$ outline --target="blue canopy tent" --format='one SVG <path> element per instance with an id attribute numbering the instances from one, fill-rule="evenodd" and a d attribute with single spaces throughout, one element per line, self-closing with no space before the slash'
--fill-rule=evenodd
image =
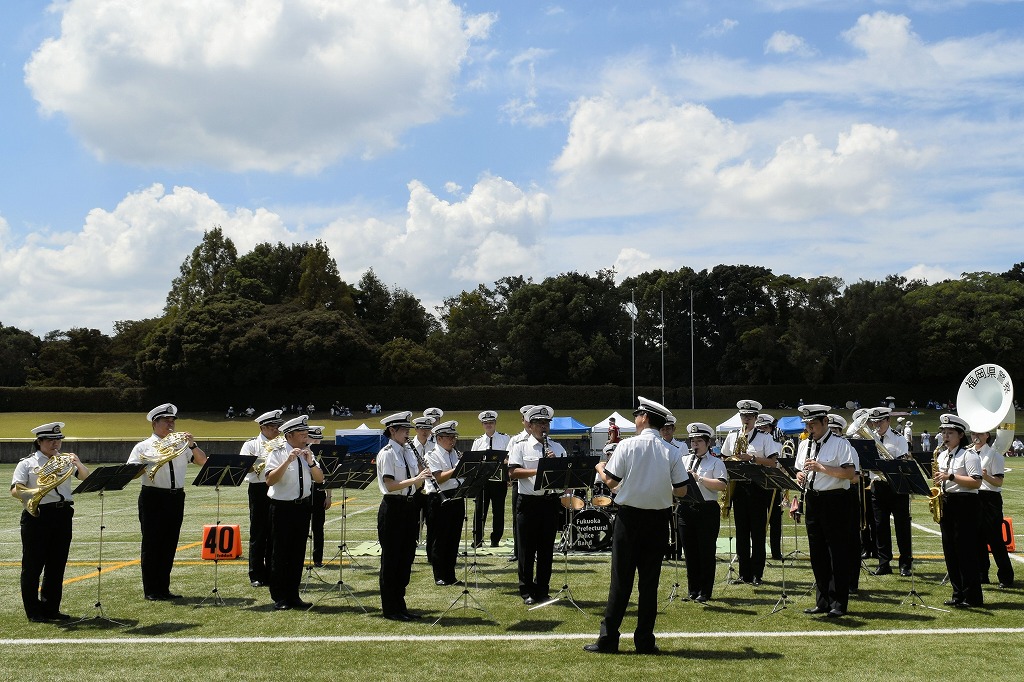
<path id="1" fill-rule="evenodd" d="M 565 417 L 556 417 L 552 419 L 549 432 L 551 436 L 559 436 L 582 435 L 590 433 L 590 427 L 578 421 L 570 416 Z"/>
<path id="2" fill-rule="evenodd" d="M 376 454 L 387 444 L 387 438 L 381 429 L 358 428 L 356 429 L 345 429 L 336 431 L 335 444 L 339 446 L 347 446 L 347 452 L 351 454 L 369 453 Z"/>
<path id="3" fill-rule="evenodd" d="M 804 431 L 804 424 L 800 416 L 789 416 L 787 417 L 782 417 L 777 420 L 777 427 L 786 435 L 797 435 Z"/>

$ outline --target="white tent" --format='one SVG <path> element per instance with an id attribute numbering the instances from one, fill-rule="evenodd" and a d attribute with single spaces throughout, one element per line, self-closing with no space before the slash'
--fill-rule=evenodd
<path id="1" fill-rule="evenodd" d="M 614 418 L 621 434 L 636 433 L 636 428 L 632 419 L 622 416 L 619 412 L 615 411 L 599 423 L 591 427 L 591 448 L 595 451 L 601 451 L 608 440 L 608 428 L 609 420 Z"/>
<path id="2" fill-rule="evenodd" d="M 743 426 L 740 418 L 740 414 L 738 411 L 726 421 L 720 424 L 716 428 L 716 432 L 720 433 L 738 430 Z"/>

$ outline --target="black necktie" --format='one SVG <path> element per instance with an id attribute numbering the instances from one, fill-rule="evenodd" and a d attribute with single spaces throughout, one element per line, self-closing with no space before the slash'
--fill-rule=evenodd
<path id="1" fill-rule="evenodd" d="M 815 461 L 817 441 L 812 440 L 809 447 L 808 461 Z M 816 471 L 812 471 L 808 479 L 808 490 L 813 491 L 813 485 L 815 478 Z"/>
<path id="2" fill-rule="evenodd" d="M 168 464 L 168 469 L 170 477 L 170 485 L 171 489 L 176 489 L 176 481 L 174 469 L 174 460 L 171 460 Z"/>

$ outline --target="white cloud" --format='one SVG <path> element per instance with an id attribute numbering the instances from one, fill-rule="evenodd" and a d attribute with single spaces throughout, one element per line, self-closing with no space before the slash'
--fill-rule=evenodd
<path id="1" fill-rule="evenodd" d="M 556 116 L 541 109 L 537 102 L 538 94 L 536 68 L 538 62 L 549 58 L 554 54 L 554 50 L 530 48 L 515 55 L 509 62 L 510 75 L 512 82 L 519 83 L 524 91 L 522 96 L 512 97 L 501 106 L 501 111 L 512 124 L 522 123 L 530 127 L 541 127 L 555 120 Z"/>
<path id="2" fill-rule="evenodd" d="M 959 278 L 960 272 L 953 272 L 946 268 L 941 266 L 926 265 L 922 263 L 912 266 L 899 274 L 910 280 L 923 280 L 931 284 L 947 280 L 954 280 Z"/>
<path id="3" fill-rule="evenodd" d="M 701 35 L 707 37 L 720 37 L 732 31 L 739 23 L 737 20 L 726 18 L 716 24 L 708 26 L 702 31 Z"/>
<path id="4" fill-rule="evenodd" d="M 125 3 L 120 0 L 69 0 L 53 6 L 61 15 L 61 34 L 42 43 L 25 67 L 26 81 L 44 113 L 64 115 L 73 131 L 97 156 L 144 164 L 175 166 L 197 162 L 231 170 L 316 171 L 350 154 L 374 155 L 395 147 L 401 134 L 411 127 L 434 121 L 449 111 L 454 82 L 472 40 L 487 36 L 496 15 L 465 16 L 450 0 L 381 0 L 369 8 L 354 0 L 153 0 L 143 3 Z"/>
<path id="5" fill-rule="evenodd" d="M 816 53 L 806 42 L 802 37 L 783 31 L 777 31 L 766 41 L 764 50 L 765 54 L 794 54 L 800 56 L 810 56 Z"/>
<path id="6" fill-rule="evenodd" d="M 909 169 L 919 168 L 927 156 L 902 141 L 896 131 L 862 123 L 838 132 L 835 148 L 826 148 L 810 133 L 779 142 L 771 156 L 763 160 L 751 155 L 752 140 L 742 128 L 716 116 L 704 106 L 673 103 L 669 98 L 655 93 L 637 100 L 621 101 L 608 97 L 583 100 L 576 105 L 567 143 L 552 169 L 558 174 L 557 214 L 561 216 L 648 215 L 680 210 L 702 215 L 721 217 L 752 217 L 786 220 L 814 218 L 835 211 L 852 216 L 882 209 L 890 204 L 894 181 Z"/>

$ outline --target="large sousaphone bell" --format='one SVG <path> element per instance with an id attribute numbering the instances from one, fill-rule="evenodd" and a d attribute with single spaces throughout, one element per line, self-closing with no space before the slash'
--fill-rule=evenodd
<path id="1" fill-rule="evenodd" d="M 1015 411 L 1013 405 L 1013 384 L 1009 374 L 1000 366 L 989 363 L 980 366 L 969 372 L 961 384 L 957 396 L 957 412 L 970 426 L 971 430 L 979 432 L 996 430 L 996 439 L 991 446 L 1001 454 L 1005 454 L 1013 440 L 1015 428 Z"/>

